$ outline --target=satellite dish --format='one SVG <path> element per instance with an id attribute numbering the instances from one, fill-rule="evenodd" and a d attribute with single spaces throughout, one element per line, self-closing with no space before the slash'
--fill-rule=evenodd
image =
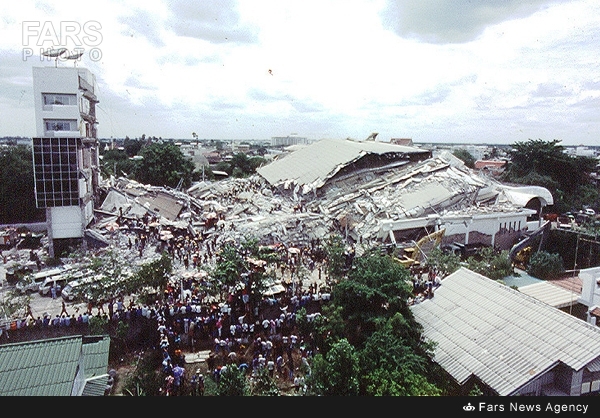
<path id="1" fill-rule="evenodd" d="M 74 53 L 64 57 L 65 59 L 70 60 L 74 60 L 74 65 L 76 68 L 77 60 L 85 53 L 82 51 L 80 52 Z"/>
<path id="2" fill-rule="evenodd" d="M 76 53 L 69 55 L 63 58 L 67 59 L 71 59 L 76 60 L 80 58 L 84 53 L 85 52 L 80 52 Z"/>
<path id="3" fill-rule="evenodd" d="M 42 53 L 42 55 L 49 57 L 53 57 L 56 58 L 66 52 L 67 52 L 67 49 L 65 48 L 59 48 L 57 49 L 50 49 Z"/>
<path id="4" fill-rule="evenodd" d="M 67 48 L 59 48 L 55 49 L 50 49 L 44 52 L 42 52 L 42 55 L 47 57 L 51 57 L 55 58 L 55 68 L 57 65 L 57 61 L 59 56 L 67 52 Z"/>

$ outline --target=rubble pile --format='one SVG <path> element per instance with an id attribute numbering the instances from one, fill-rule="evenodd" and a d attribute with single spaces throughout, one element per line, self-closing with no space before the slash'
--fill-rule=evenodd
<path id="1" fill-rule="evenodd" d="M 299 194 L 298 187 L 273 187 L 258 174 L 245 178 L 231 178 L 197 183 L 185 192 L 172 189 L 144 185 L 122 178 L 113 183 L 99 212 L 105 215 L 131 217 L 156 216 L 161 224 L 184 229 L 194 236 L 199 233 L 214 236 L 217 245 L 230 241 L 235 243 L 254 237 L 264 244 L 284 243 L 291 246 L 306 246 L 311 240 L 324 237 L 333 232 L 339 233 L 352 241 L 373 244 L 384 237 L 381 227 L 382 222 L 428 216 L 432 214 L 514 211 L 520 209 L 505 196 L 500 183 L 471 171 L 462 162 L 448 152 L 419 162 L 392 165 L 374 170 L 355 170 L 330 180 L 317 193 Z"/>

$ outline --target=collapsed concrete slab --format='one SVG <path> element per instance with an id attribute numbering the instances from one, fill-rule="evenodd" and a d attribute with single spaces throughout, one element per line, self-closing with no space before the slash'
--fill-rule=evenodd
<path id="1" fill-rule="evenodd" d="M 156 217 L 162 222 L 177 222 L 188 225 L 190 231 L 214 237 L 216 243 L 241 241 L 254 238 L 265 244 L 282 243 L 302 246 L 333 233 L 340 234 L 350 242 L 374 245 L 381 243 L 395 244 L 404 240 L 415 240 L 434 231 L 445 229 L 444 242 L 482 243 L 506 250 L 538 219 L 544 206 L 553 204 L 552 196 L 546 188 L 534 186 L 517 187 L 504 185 L 497 181 L 467 168 L 463 162 L 447 151 L 434 155 L 427 151 L 414 147 L 368 141 L 324 140 L 297 150 L 258 169 L 256 174 L 247 178 L 231 178 L 197 183 L 185 192 L 144 185 L 120 178 L 110 190 L 101 208 L 104 214 L 140 217 L 146 214 Z"/>

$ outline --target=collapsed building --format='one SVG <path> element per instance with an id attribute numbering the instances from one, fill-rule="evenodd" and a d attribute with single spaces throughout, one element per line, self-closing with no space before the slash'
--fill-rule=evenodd
<path id="1" fill-rule="evenodd" d="M 256 174 L 248 178 L 230 178 L 217 181 L 202 181 L 185 191 L 145 185 L 123 178 L 105 184 L 106 196 L 102 205 L 96 212 L 100 226 L 118 217 L 141 217 L 147 214 L 156 218 L 161 225 L 183 231 L 187 234 L 216 234 L 217 243 L 242 241 L 253 237 L 265 244 L 283 243 L 290 246 L 302 246 L 333 233 L 342 235 L 349 243 L 366 245 L 398 245 L 404 242 L 414 242 L 430 234 L 443 230 L 442 244 L 478 243 L 508 250 L 526 233 L 541 226 L 541 214 L 544 207 L 553 204 L 553 197 L 546 188 L 535 186 L 514 187 L 506 185 L 466 167 L 463 162 L 447 151 L 434 155 L 431 151 L 415 147 L 375 141 L 357 141 L 346 139 L 325 139 L 287 153 L 257 169 Z"/>

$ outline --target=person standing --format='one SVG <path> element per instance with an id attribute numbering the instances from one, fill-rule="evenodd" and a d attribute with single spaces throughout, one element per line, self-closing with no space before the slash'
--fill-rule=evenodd
<path id="1" fill-rule="evenodd" d="M 183 382 L 185 371 L 185 369 L 178 364 L 172 369 L 172 374 L 174 379 L 173 382 L 173 396 L 178 396 L 180 395 L 183 388 Z"/>
<path id="2" fill-rule="evenodd" d="M 62 301 L 62 309 L 60 315 L 63 315 L 64 314 L 68 316 L 69 315 L 66 309 L 66 306 L 64 301 Z"/>

